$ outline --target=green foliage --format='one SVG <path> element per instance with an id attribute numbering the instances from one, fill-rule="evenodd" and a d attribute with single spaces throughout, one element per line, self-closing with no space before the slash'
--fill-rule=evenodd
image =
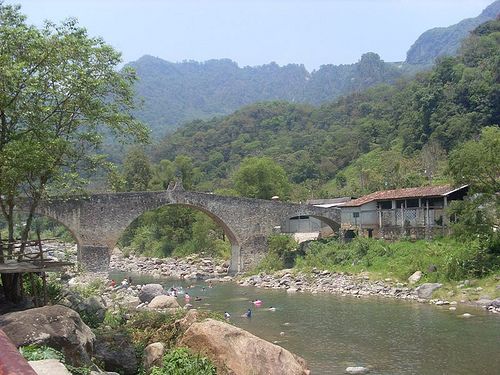
<path id="1" fill-rule="evenodd" d="M 281 269 L 293 267 L 296 258 L 298 254 L 298 244 L 291 236 L 285 235 L 273 235 L 268 238 L 268 252 L 258 265 L 256 272 L 266 272 L 279 270 Z"/>
<path id="2" fill-rule="evenodd" d="M 40 28 L 27 24 L 25 16 L 21 14 L 19 6 L 5 5 L 0 1 L 0 74 L 2 82 L 0 86 L 0 203 L 7 226 L 9 242 L 14 241 L 14 208 L 20 195 L 28 202 L 28 216 L 21 232 L 21 253 L 29 235 L 34 214 L 39 203 L 47 194 L 61 195 L 80 190 L 89 182 L 85 179 L 99 168 L 108 165 L 105 155 L 97 153 L 103 139 L 103 130 L 124 139 L 129 138 L 139 141 L 147 141 L 147 129 L 133 117 L 134 97 L 132 86 L 135 77 L 131 69 L 116 70 L 121 60 L 119 53 L 101 39 L 89 37 L 86 30 L 80 27 L 75 19 L 68 19 L 58 25 L 47 21 Z M 5 298 L 17 303 L 21 298 L 21 289 L 14 283 L 16 276 L 3 277 Z"/>
<path id="3" fill-rule="evenodd" d="M 254 198 L 269 199 L 274 196 L 278 196 L 285 201 L 288 198 L 290 189 L 288 178 L 283 168 L 270 158 L 260 158 L 255 157 L 244 159 L 233 177 L 235 188 L 242 196 Z"/>
<path id="4" fill-rule="evenodd" d="M 54 359 L 58 360 L 63 363 L 70 372 L 75 375 L 89 375 L 91 371 L 91 367 L 75 367 L 65 363 L 65 359 L 63 354 L 55 349 L 47 346 L 29 345 L 18 348 L 21 354 L 27 361 L 35 361 L 49 359 Z"/>
<path id="5" fill-rule="evenodd" d="M 452 239 L 435 240 L 430 242 L 422 241 L 411 242 L 401 241 L 391 243 L 380 240 L 357 238 L 349 243 L 342 243 L 334 241 L 324 243 L 318 242 L 311 244 L 305 256 L 296 259 L 296 268 L 309 270 L 314 267 L 334 271 L 356 272 L 367 271 L 397 278 L 404 281 L 417 270 L 424 272 L 424 281 L 439 281 L 462 280 L 469 277 L 482 277 L 500 270 L 500 258 L 498 254 L 498 237 L 496 241 L 486 242 L 476 238 L 465 241 L 459 241 Z M 425 273 L 431 265 L 437 266 L 437 271 L 432 273 Z"/>
<path id="6" fill-rule="evenodd" d="M 274 100 L 284 100 L 304 103 L 319 104 L 332 100 L 340 96 L 359 91 L 378 83 L 393 82 L 403 75 L 404 70 L 394 64 L 382 61 L 379 56 L 373 53 L 366 53 L 357 63 L 338 65 L 323 65 L 317 71 L 309 72 L 302 65 L 290 64 L 281 67 L 274 63 L 253 67 L 239 67 L 235 62 L 226 59 L 212 60 L 202 63 L 191 61 L 172 63 L 150 56 L 144 56 L 128 65 L 136 69 L 139 80 L 135 86 L 138 96 L 144 99 L 144 105 L 137 113 L 138 117 L 150 125 L 154 134 L 161 135 L 182 123 L 196 119 L 205 119 L 230 113 L 243 106 L 258 102 Z M 268 126 L 275 125 L 271 120 Z"/>
<path id="7" fill-rule="evenodd" d="M 216 375 L 217 373 L 215 366 L 205 357 L 202 357 L 194 354 L 186 348 L 176 348 L 166 353 L 163 358 L 162 366 L 161 368 L 153 367 L 150 375 L 190 375 L 194 374 L 201 375 Z"/>
<path id="8" fill-rule="evenodd" d="M 97 278 L 86 285 L 81 285 L 75 286 L 73 287 L 76 292 L 80 295 L 85 298 L 93 296 L 100 296 L 104 290 L 106 286 L 106 281 L 100 278 Z"/>
<path id="9" fill-rule="evenodd" d="M 163 342 L 169 347 L 173 346 L 176 342 L 181 333 L 173 323 L 178 319 L 182 318 L 185 312 L 181 310 L 174 314 L 169 314 L 152 311 L 142 311 L 132 315 L 131 319 L 127 322 L 125 328 L 129 333 L 133 342 L 137 346 L 144 347 L 153 342 Z"/>
<path id="10" fill-rule="evenodd" d="M 492 195 L 500 191 L 500 128 L 497 126 L 483 128 L 479 140 L 472 140 L 465 143 L 458 147 L 450 154 L 449 165 L 449 169 L 454 181 L 458 184 L 470 184 L 471 191 L 485 194 Z"/>
<path id="11" fill-rule="evenodd" d="M 26 360 L 30 361 L 34 361 L 47 359 L 51 359 L 64 360 L 64 355 L 60 352 L 50 347 L 46 346 L 31 345 L 27 345 L 19 348 L 20 353 Z"/>
<path id="12" fill-rule="evenodd" d="M 139 148 L 131 148 L 126 156 L 123 167 L 124 169 L 124 173 L 125 187 L 126 191 L 146 191 L 150 182 L 152 176 L 152 172 L 150 162 L 143 149 Z"/>

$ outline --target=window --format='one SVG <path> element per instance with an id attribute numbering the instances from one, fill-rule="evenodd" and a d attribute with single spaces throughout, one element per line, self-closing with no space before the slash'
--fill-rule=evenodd
<path id="1" fill-rule="evenodd" d="M 417 199 L 408 199 L 406 202 L 408 208 L 412 208 L 419 207 L 419 200 Z"/>
<path id="2" fill-rule="evenodd" d="M 382 202 L 378 202 L 378 205 L 380 209 L 392 209 L 392 201 L 380 201 Z"/>
<path id="3" fill-rule="evenodd" d="M 359 218 L 360 215 L 359 212 L 353 212 L 353 218 Z"/>

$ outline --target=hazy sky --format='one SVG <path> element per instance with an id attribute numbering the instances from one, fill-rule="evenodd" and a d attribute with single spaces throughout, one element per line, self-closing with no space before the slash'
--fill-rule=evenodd
<path id="1" fill-rule="evenodd" d="M 289 63 L 302 63 L 310 70 L 329 63 L 337 64 L 357 62 L 362 53 L 372 51 L 378 53 L 386 61 L 400 61 L 405 59 L 407 50 L 420 34 L 429 28 L 454 24 L 463 19 L 476 16 L 494 0 L 162 0 L 3 0 L 7 3 L 22 4 L 22 12 L 28 15 L 28 22 L 40 25 L 43 20 L 60 21 L 69 16 L 78 18 L 81 25 L 86 27 L 92 36 L 100 36 L 122 53 L 125 62 L 137 59 L 146 53 L 171 61 L 194 60 L 203 61 L 216 58 L 229 58 L 241 65 L 259 65 L 273 61 L 281 65 Z"/>

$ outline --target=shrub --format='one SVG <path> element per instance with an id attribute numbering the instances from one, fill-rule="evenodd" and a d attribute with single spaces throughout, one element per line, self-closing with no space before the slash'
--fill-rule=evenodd
<path id="1" fill-rule="evenodd" d="M 298 254 L 297 248 L 298 246 L 297 242 L 290 236 L 286 235 L 271 235 L 268 240 L 268 252 L 262 260 L 257 268 L 257 272 L 264 271 L 275 271 L 280 269 L 293 267 L 296 258 Z"/>
<path id="2" fill-rule="evenodd" d="M 51 359 L 64 360 L 64 357 L 62 353 L 48 346 L 29 345 L 25 346 L 19 348 L 20 353 L 26 360 L 30 361 L 34 361 L 47 359 Z"/>
<path id="3" fill-rule="evenodd" d="M 210 362 L 208 358 L 195 355 L 185 348 L 176 348 L 166 353 L 163 358 L 162 366 L 161 368 L 153 367 L 150 375 L 194 375 L 192 374 L 201 375 L 215 375 L 217 374 L 215 366 Z"/>

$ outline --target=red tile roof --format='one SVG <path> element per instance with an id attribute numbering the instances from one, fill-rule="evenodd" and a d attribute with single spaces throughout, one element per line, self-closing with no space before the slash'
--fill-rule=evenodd
<path id="1" fill-rule="evenodd" d="M 437 197 L 446 196 L 453 192 L 467 187 L 468 185 L 460 186 L 462 187 L 455 188 L 450 185 L 445 185 L 443 186 L 431 186 L 399 189 L 380 191 L 375 192 L 347 202 L 341 205 L 343 207 L 356 207 L 373 201 L 398 199 L 432 197 Z"/>

